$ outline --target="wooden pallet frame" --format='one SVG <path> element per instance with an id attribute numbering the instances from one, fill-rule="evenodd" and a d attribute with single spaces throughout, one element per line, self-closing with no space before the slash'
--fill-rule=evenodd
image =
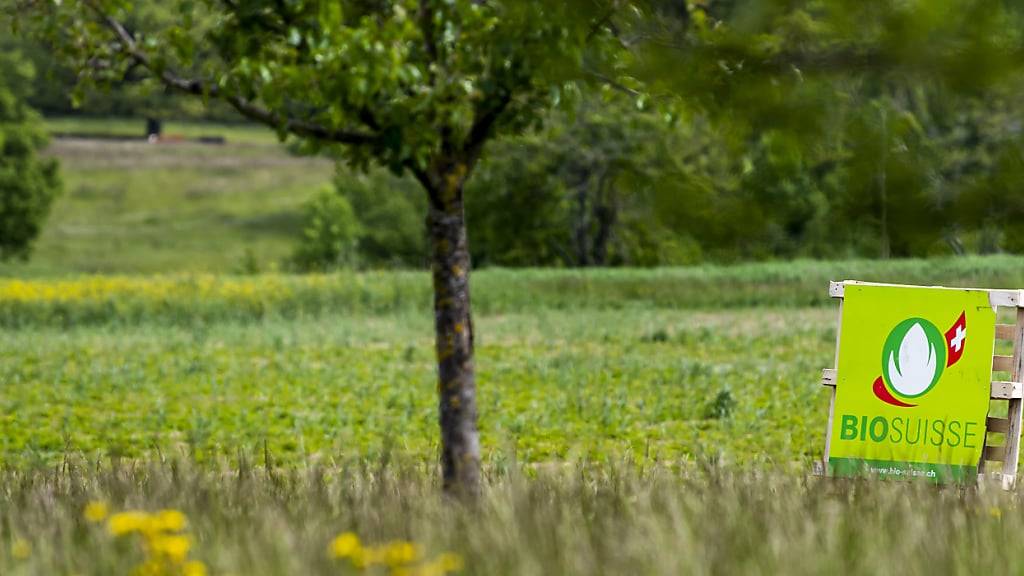
<path id="1" fill-rule="evenodd" d="M 989 301 L 994 309 L 1011 308 L 1015 310 L 1015 324 L 996 324 L 995 339 L 1013 342 L 1013 356 L 993 354 L 992 372 L 1007 373 L 1009 380 L 992 380 L 990 399 L 1008 402 L 1008 418 L 987 417 L 985 439 L 981 461 L 978 466 L 979 481 L 988 480 L 999 482 L 1004 489 L 1009 490 L 1014 487 L 1017 472 L 1022 424 L 1022 403 L 1024 399 L 1024 320 L 1024 290 L 983 290 L 989 294 Z M 831 393 L 824 455 L 819 473 L 824 473 L 827 469 L 833 419 L 836 388 L 838 380 L 838 359 L 842 317 L 842 309 L 846 285 L 897 286 L 890 284 L 879 284 L 847 280 L 829 283 L 829 296 L 839 300 L 835 363 L 834 368 L 822 370 L 821 384 L 831 388 Z M 990 434 L 1003 434 L 1005 439 L 1003 445 L 989 445 Z M 985 472 L 987 462 L 1002 462 L 1000 471 Z"/>

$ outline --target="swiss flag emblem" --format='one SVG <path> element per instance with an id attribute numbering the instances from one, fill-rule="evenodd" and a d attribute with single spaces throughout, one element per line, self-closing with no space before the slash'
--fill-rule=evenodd
<path id="1" fill-rule="evenodd" d="M 945 337 L 947 345 L 947 368 L 958 362 L 962 356 L 965 347 L 967 332 L 965 310 L 959 317 L 956 323 L 945 333 Z"/>

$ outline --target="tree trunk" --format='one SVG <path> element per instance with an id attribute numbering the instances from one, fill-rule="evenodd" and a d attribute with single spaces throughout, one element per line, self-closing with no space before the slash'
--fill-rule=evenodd
<path id="1" fill-rule="evenodd" d="M 453 172 L 430 178 L 434 185 L 427 220 L 431 250 L 435 319 L 435 338 L 438 369 L 439 414 L 441 433 L 441 461 L 445 491 L 461 495 L 473 495 L 479 490 L 480 472 L 480 453 L 477 417 L 475 374 L 473 359 L 473 326 L 471 317 L 469 284 L 470 266 L 462 193 L 465 169 L 456 166 Z"/>
<path id="2" fill-rule="evenodd" d="M 576 253 L 576 267 L 587 267 L 590 263 L 589 220 L 588 199 L 588 194 L 589 178 L 585 178 L 577 187 L 576 202 L 576 210 L 573 235 Z"/>
<path id="3" fill-rule="evenodd" d="M 596 266 L 607 266 L 608 245 L 611 240 L 612 232 L 617 220 L 617 208 L 614 203 L 614 191 L 611 187 L 611 177 L 606 170 L 598 179 L 593 218 L 597 224 L 597 228 L 593 242 L 593 253 L 592 260 Z"/>
<path id="4" fill-rule="evenodd" d="M 151 117 L 146 119 L 146 136 L 148 140 L 153 141 L 159 139 L 162 135 L 162 121 L 159 119 Z"/>

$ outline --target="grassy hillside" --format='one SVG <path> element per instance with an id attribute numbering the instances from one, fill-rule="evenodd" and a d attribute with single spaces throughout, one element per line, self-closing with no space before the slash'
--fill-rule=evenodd
<path id="1" fill-rule="evenodd" d="M 329 185 L 334 166 L 328 160 L 292 157 L 278 144 L 272 132 L 250 127 L 170 124 L 169 133 L 224 135 L 229 140 L 223 146 L 183 142 L 152 144 L 141 141 L 119 141 L 68 139 L 54 139 L 47 153 L 59 159 L 66 190 L 57 201 L 30 262 L 0 265 L 0 273 L 19 276 L 77 273 L 144 273 L 176 271 L 233 271 L 248 267 L 267 267 L 287 257 L 298 234 L 301 203 L 320 187 Z M 51 131 L 80 130 L 141 133 L 141 123 L 50 120 Z"/>

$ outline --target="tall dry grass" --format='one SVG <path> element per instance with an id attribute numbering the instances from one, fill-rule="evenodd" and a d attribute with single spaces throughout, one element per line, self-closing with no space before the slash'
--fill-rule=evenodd
<path id="1" fill-rule="evenodd" d="M 111 510 L 177 508 L 189 518 L 194 544 L 191 557 L 203 562 L 211 574 L 347 574 L 360 572 L 328 555 L 329 542 L 339 533 L 352 530 L 368 543 L 403 539 L 418 543 L 426 557 L 450 551 L 464 558 L 464 574 L 889 574 L 1001 574 L 1018 572 L 1024 564 L 1024 548 L 1018 544 L 1024 521 L 1020 495 L 983 488 L 945 488 L 899 483 L 838 482 L 774 472 L 738 474 L 713 467 L 578 465 L 542 469 L 512 465 L 488 469 L 485 493 L 475 504 L 450 501 L 439 493 L 434 463 L 382 460 L 276 470 L 245 464 L 238 468 L 199 467 L 183 462 L 140 464 L 66 464 L 55 469 L 0 472 L 0 573 L 15 575 L 71 574 L 94 575 L 125 574 L 140 561 L 141 551 L 82 518 L 88 502 L 105 501 Z M 387 568 L 373 568 L 364 573 L 385 575 Z"/>

